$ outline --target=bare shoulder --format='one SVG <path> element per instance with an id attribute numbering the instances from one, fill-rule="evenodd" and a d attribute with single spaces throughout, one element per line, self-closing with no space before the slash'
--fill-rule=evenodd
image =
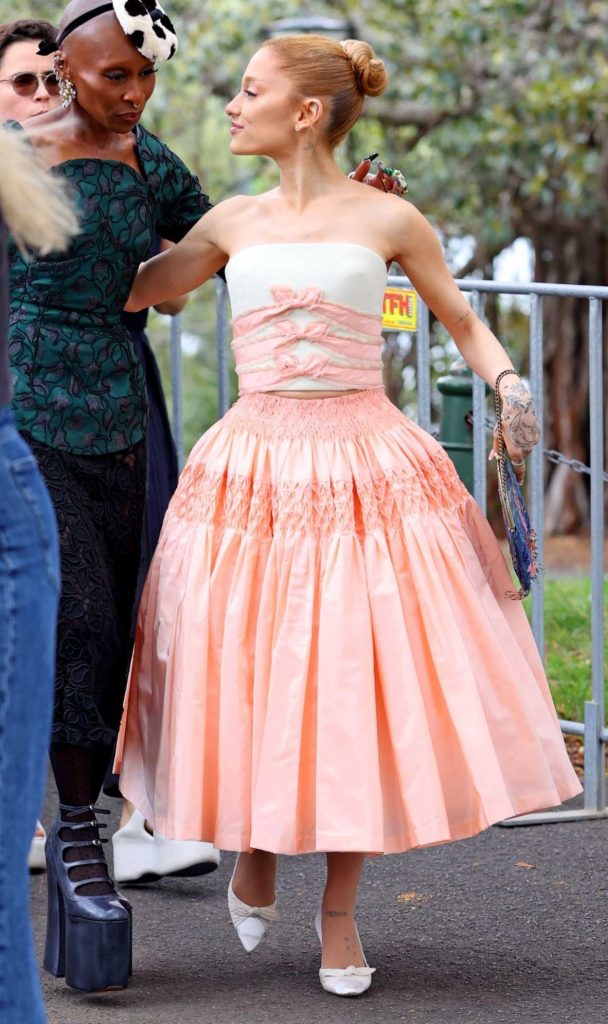
<path id="1" fill-rule="evenodd" d="M 396 195 L 383 192 L 373 187 L 354 185 L 362 189 L 358 199 L 361 225 L 365 225 L 371 237 L 375 238 L 378 249 L 388 261 L 394 260 L 404 266 L 420 260 L 436 262 L 442 260 L 442 251 L 436 232 L 431 224 L 412 202 Z"/>
<path id="2" fill-rule="evenodd" d="M 203 218 L 209 223 L 229 225 L 237 222 L 240 223 L 254 215 L 259 206 L 258 198 L 246 195 L 237 195 L 221 201 Z"/>
<path id="3" fill-rule="evenodd" d="M 346 194 L 353 200 L 359 200 L 366 203 L 373 203 L 380 209 L 388 210 L 392 208 L 396 209 L 400 207 L 411 205 L 401 196 L 391 193 L 386 192 L 381 189 L 366 183 L 360 182 L 349 178 L 345 178 L 343 184 Z M 387 206 L 390 202 L 391 206 Z"/>
<path id="4" fill-rule="evenodd" d="M 376 189 L 369 190 L 377 192 L 380 203 L 378 212 L 385 224 L 400 232 L 407 228 L 419 227 L 421 223 L 428 223 L 426 219 L 412 202 L 392 194 L 382 193 Z"/>
<path id="5" fill-rule="evenodd" d="M 393 195 L 382 195 L 384 216 L 383 225 L 387 233 L 387 241 L 395 259 L 409 255 L 422 248 L 428 246 L 434 247 L 439 245 L 437 234 L 429 221 L 412 202 Z"/>
<path id="6" fill-rule="evenodd" d="M 215 208 L 219 210 L 222 209 L 227 213 L 242 212 L 245 210 L 255 202 L 255 197 L 243 194 L 238 194 L 222 200 Z"/>
<path id="7" fill-rule="evenodd" d="M 201 221 L 203 225 L 207 222 L 206 226 L 209 231 L 213 230 L 217 242 L 228 254 L 236 246 L 240 245 L 244 237 L 249 237 L 252 233 L 257 234 L 266 217 L 269 198 L 273 193 L 263 193 L 257 196 L 236 195 L 221 202 L 210 211 Z"/>
<path id="8" fill-rule="evenodd" d="M 220 202 L 214 209 L 225 219 L 237 218 L 241 219 L 259 215 L 270 193 L 264 193 L 258 196 L 242 195 L 240 194 L 226 199 Z"/>

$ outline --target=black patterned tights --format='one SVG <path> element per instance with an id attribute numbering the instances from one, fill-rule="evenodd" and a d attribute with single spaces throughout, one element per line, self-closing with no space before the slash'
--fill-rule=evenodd
<path id="1" fill-rule="evenodd" d="M 61 804 L 72 806 L 93 805 L 98 797 L 111 754 L 111 748 L 100 745 L 89 747 L 53 743 L 50 749 L 50 759 Z M 101 864 L 82 865 L 69 869 L 70 879 L 81 882 L 89 878 L 99 878 L 108 874 L 106 866 Z M 102 846 L 71 847 L 64 851 L 64 861 L 68 863 L 81 860 L 91 860 L 100 858 Z M 97 881 L 78 887 L 78 895 L 104 895 L 113 892 L 111 881 Z M 67 826 L 59 831 L 60 838 L 65 841 L 72 839 L 85 840 L 98 838 L 97 830 L 92 828 L 73 831 Z M 72 823 L 90 819 L 90 812 L 85 811 L 80 816 L 67 818 L 67 812 L 62 812 L 62 820 Z"/>
<path id="2" fill-rule="evenodd" d="M 89 806 L 96 802 L 110 758 L 121 711 L 132 645 L 130 631 L 140 557 L 146 478 L 146 451 L 144 443 L 107 455 L 80 456 L 48 446 L 28 438 L 54 504 L 60 536 L 62 585 L 58 619 L 53 738 L 50 757 L 61 804 L 72 806 Z M 65 841 L 98 839 L 97 829 L 70 830 L 68 822 L 91 820 L 87 810 L 77 819 L 65 817 L 59 837 Z M 70 869 L 70 877 L 77 881 L 108 876 L 104 864 L 85 864 Z M 65 863 L 100 858 L 101 846 L 67 848 L 64 853 Z M 110 882 L 101 881 L 78 887 L 79 895 L 100 895 L 113 891 Z"/>
<path id="3" fill-rule="evenodd" d="M 120 717 L 132 645 L 130 631 L 140 557 L 146 482 L 146 451 L 144 443 L 108 455 L 80 456 L 29 440 L 54 504 L 60 536 L 62 585 L 58 619 L 53 738 L 50 757 L 61 804 L 72 806 L 95 804 L 108 765 Z M 62 816 L 66 824 L 59 833 L 65 842 L 98 838 L 97 828 L 69 829 L 68 822 L 91 820 L 87 810 L 76 819 Z M 97 846 L 68 848 L 64 853 L 65 862 L 99 859 L 103 847 Z M 105 865 L 85 864 L 70 869 L 70 877 L 76 881 L 107 876 Z M 100 895 L 113 891 L 110 882 L 101 881 L 78 887 L 79 895 Z"/>

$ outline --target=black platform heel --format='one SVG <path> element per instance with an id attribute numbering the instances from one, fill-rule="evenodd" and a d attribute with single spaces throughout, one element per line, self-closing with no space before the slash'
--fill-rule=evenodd
<path id="1" fill-rule="evenodd" d="M 47 839 L 45 848 L 47 865 L 48 912 L 44 968 L 56 977 L 64 977 L 68 986 L 87 992 L 126 988 L 132 966 L 132 914 L 130 904 L 116 889 L 111 893 L 96 896 L 78 895 L 78 889 L 96 882 L 113 883 L 107 874 L 76 881 L 69 877 L 70 869 L 83 865 L 106 864 L 101 847 L 106 840 L 96 839 L 60 839 L 60 830 L 68 830 L 72 833 L 93 828 L 97 831 L 108 826 L 97 821 L 96 813 L 110 813 L 89 805 L 75 807 L 60 805 L 59 815 Z M 89 860 L 64 861 L 64 851 L 75 847 L 98 847 L 100 856 Z M 68 819 L 81 816 L 85 812 L 90 812 L 90 820 L 72 822 Z"/>

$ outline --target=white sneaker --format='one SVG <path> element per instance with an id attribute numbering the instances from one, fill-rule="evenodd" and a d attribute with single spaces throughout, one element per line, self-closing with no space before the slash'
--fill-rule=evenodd
<path id="1" fill-rule="evenodd" d="M 114 869 L 113 874 L 117 883 L 130 883 L 154 881 L 166 876 L 177 877 L 194 877 L 213 872 L 220 864 L 220 852 L 210 843 L 198 841 L 185 841 L 171 840 L 157 833 L 152 834 L 146 830 L 144 816 L 136 809 L 126 825 L 115 832 L 112 838 Z"/>
<path id="2" fill-rule="evenodd" d="M 37 821 L 35 832 L 32 838 L 28 858 L 28 867 L 30 871 L 38 872 L 46 870 L 45 844 L 46 840 L 46 833 L 40 821 Z"/>

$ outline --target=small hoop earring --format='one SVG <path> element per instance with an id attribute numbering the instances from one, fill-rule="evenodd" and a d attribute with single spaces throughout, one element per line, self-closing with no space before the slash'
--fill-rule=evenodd
<path id="1" fill-rule="evenodd" d="M 70 79 L 63 76 L 59 67 L 59 59 L 57 55 L 53 59 L 53 69 L 58 82 L 59 93 L 63 101 L 62 105 L 64 109 L 67 109 L 75 99 L 77 94 L 76 89 L 73 83 Z"/>

